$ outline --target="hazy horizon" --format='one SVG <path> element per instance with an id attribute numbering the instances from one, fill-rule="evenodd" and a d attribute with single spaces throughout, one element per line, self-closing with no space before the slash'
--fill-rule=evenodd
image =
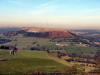
<path id="1" fill-rule="evenodd" d="M 100 0 L 68 0 L 0 0 L 0 28 L 5 27 L 30 27 L 32 26 L 51 27 L 71 29 L 100 29 L 100 21 L 99 23 L 100 17 Z"/>

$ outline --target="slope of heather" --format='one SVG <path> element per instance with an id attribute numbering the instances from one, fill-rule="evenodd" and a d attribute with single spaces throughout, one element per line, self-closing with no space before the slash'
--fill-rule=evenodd
<path id="1" fill-rule="evenodd" d="M 49 28 L 33 27 L 24 27 L 22 28 L 21 29 L 21 30 L 27 32 L 28 33 L 27 36 L 33 36 L 40 37 L 44 37 L 57 38 L 55 37 L 61 38 L 59 37 L 68 38 L 76 38 L 76 35 L 75 35 L 68 31 L 63 29 Z"/>

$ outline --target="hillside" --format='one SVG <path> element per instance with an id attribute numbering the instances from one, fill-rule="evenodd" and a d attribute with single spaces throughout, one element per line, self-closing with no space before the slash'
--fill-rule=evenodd
<path id="1" fill-rule="evenodd" d="M 20 29 L 16 27 L 2 28 L 1 26 L 0 30 L 0 34 L 3 33 L 5 33 L 9 31 L 18 31 Z"/>
<path id="2" fill-rule="evenodd" d="M 18 74 L 17 75 L 21 74 L 23 75 L 24 73 L 27 74 L 25 73 L 30 73 L 34 71 L 38 71 L 49 72 L 55 71 L 55 70 L 60 68 L 64 68 L 68 69 L 69 67 L 65 65 L 62 64 L 64 63 L 60 63 L 59 64 L 60 58 L 59 61 L 56 61 L 52 59 L 51 58 L 46 52 L 42 51 L 24 51 L 26 50 L 22 51 L 18 51 L 16 56 L 13 56 L 9 55 L 9 51 L 6 51 L 0 50 L 0 74 L 8 74 L 8 73 L 12 75 Z M 6 60 L 4 61 L 1 60 Z"/>
<path id="3" fill-rule="evenodd" d="M 96 41 L 100 42 L 100 30 L 72 30 L 70 31 L 77 35 L 83 37 L 92 41 L 94 41 L 98 42 Z"/>
<path id="4" fill-rule="evenodd" d="M 25 36 L 38 37 L 51 38 L 77 38 L 77 36 L 76 35 L 71 33 L 71 32 L 68 31 L 63 29 L 49 28 L 35 27 L 23 27 L 22 29 L 21 27 L 19 31 L 14 31 L 6 33 L 4 34 L 6 35 L 10 35 L 8 36 L 21 34 Z"/>

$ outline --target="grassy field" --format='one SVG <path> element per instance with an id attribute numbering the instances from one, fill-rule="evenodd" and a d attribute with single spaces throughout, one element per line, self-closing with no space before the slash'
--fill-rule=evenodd
<path id="1" fill-rule="evenodd" d="M 97 54 L 95 53 L 100 49 L 92 46 L 93 47 L 87 47 L 75 46 L 67 46 L 65 51 L 70 54 L 74 54 L 78 56 L 89 57 L 93 57 Z"/>
<path id="2" fill-rule="evenodd" d="M 40 46 L 50 45 L 54 45 L 54 43 L 49 41 L 51 39 L 46 38 L 42 38 L 28 37 L 18 36 L 14 36 L 10 38 L 7 38 L 13 41 L 11 42 L 6 43 L 3 45 L 15 45 L 20 49 L 24 49 L 28 50 L 26 49 L 30 50 L 31 47 L 36 47 L 38 43 Z M 36 42 L 36 44 L 33 44 L 33 42 Z M 6 38 L 6 37 L 5 36 L 5 38 Z M 17 40 L 16 41 L 16 39 L 17 39 Z"/>
<path id="3" fill-rule="evenodd" d="M 64 68 L 70 68 L 62 63 L 64 62 L 57 62 L 60 61 L 60 59 L 58 60 L 53 59 L 49 56 L 48 55 L 46 52 L 40 51 L 25 51 L 21 50 L 16 53 L 18 54 L 14 56 L 10 55 L 9 56 L 9 51 L 4 50 L 0 50 L 0 73 L 3 74 L 12 74 L 21 73 L 25 73 L 30 72 L 34 70 L 37 70 L 45 72 L 51 72 L 55 70 L 55 69 Z"/>

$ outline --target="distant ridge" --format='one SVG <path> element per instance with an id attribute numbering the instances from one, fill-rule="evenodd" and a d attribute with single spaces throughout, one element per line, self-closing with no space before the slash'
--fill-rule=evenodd
<path id="1" fill-rule="evenodd" d="M 45 28 L 41 27 L 24 27 L 20 29 L 26 32 L 27 32 L 32 34 L 33 32 L 35 36 L 36 33 L 38 37 L 40 34 L 40 37 L 44 37 L 57 38 L 55 37 L 61 38 L 59 37 L 66 38 L 74 38 L 78 37 L 74 34 L 73 34 L 67 30 L 63 29 L 53 28 L 47 28 L 43 27 Z"/>
<path id="2" fill-rule="evenodd" d="M 40 27 L 23 27 L 20 29 L 28 32 L 44 32 L 57 31 L 65 31 L 66 32 L 68 30 L 62 29 L 58 28 L 60 29 L 57 28 L 52 28 Z"/>
<path id="3" fill-rule="evenodd" d="M 0 28 L 0 33 L 5 33 L 9 31 L 16 31 L 20 30 L 20 28 L 14 27 L 7 27 L 5 28 Z"/>
<path id="4" fill-rule="evenodd" d="M 52 28 L 40 27 L 22 27 L 22 29 L 21 27 L 19 31 L 14 31 L 6 33 L 6 35 L 12 35 L 10 36 L 15 35 L 20 35 L 18 34 L 31 37 L 37 37 L 50 38 L 77 38 L 77 36 L 76 35 L 72 33 L 67 30 L 63 29 Z"/>

